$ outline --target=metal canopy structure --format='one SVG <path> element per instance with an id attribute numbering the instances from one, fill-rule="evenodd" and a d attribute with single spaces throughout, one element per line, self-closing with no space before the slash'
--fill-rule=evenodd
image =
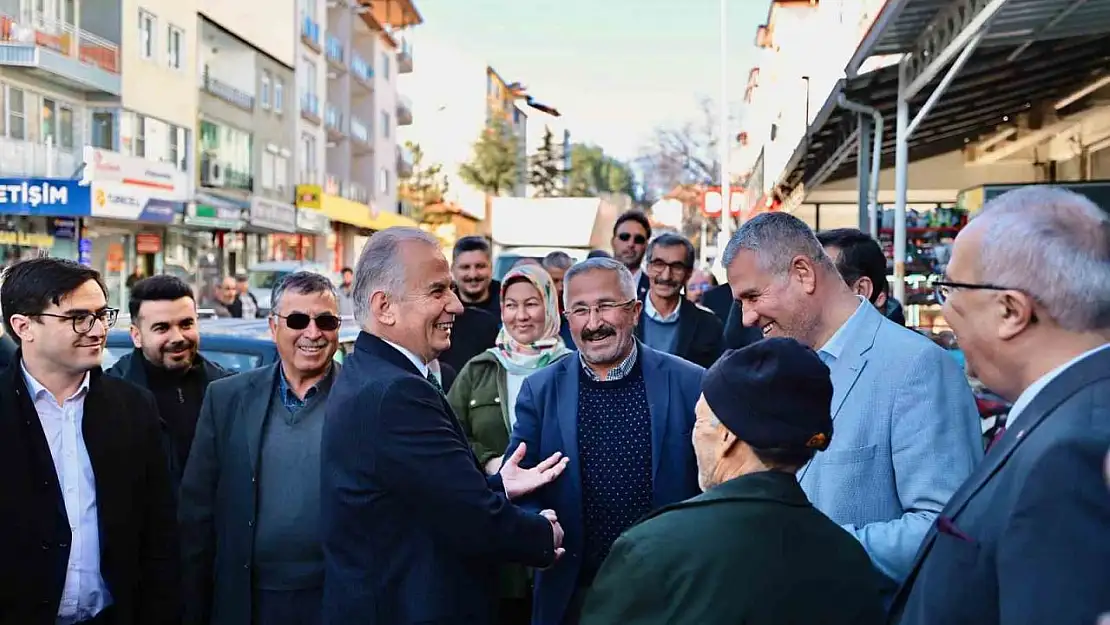
<path id="1" fill-rule="evenodd" d="M 788 164 L 783 186 L 805 191 L 831 177 L 850 176 L 853 150 L 865 158 L 873 124 L 859 103 L 867 104 L 883 117 L 887 140 L 879 147 L 881 157 L 895 166 L 894 297 L 904 299 L 905 217 L 910 149 L 919 158 L 951 151 L 1006 122 L 1011 116 L 1035 109 L 1042 102 L 1068 94 L 1110 74 L 1110 0 L 888 0 L 846 68 L 846 79 L 838 84 Z M 865 61 L 876 55 L 903 55 L 897 65 L 866 74 L 858 74 Z M 867 167 L 858 167 L 861 192 L 866 185 Z M 874 230 L 876 214 L 869 215 Z"/>

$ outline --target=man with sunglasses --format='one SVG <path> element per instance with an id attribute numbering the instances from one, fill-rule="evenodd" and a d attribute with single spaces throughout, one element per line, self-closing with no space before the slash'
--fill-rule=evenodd
<path id="1" fill-rule="evenodd" d="M 268 625 L 315 625 L 320 620 L 324 562 L 320 537 L 320 450 L 326 402 L 340 365 L 334 361 L 340 324 L 338 292 L 327 277 L 303 270 L 286 276 L 272 289 L 270 327 L 280 357 L 279 363 L 211 383 L 205 398 L 181 486 L 180 499 L 186 625 L 239 625 L 262 622 Z"/>
<path id="2" fill-rule="evenodd" d="M 119 312 L 107 306 L 106 287 L 98 272 L 68 260 L 44 257 L 15 264 L 4 272 L 0 295 L 6 332 L 20 345 L 11 364 L 0 376 L 0 472 L 4 477 L 0 499 L 0 622 L 15 624 L 169 625 L 180 620 L 179 548 L 172 491 L 155 401 L 147 390 L 102 374 L 100 364 L 105 339 Z"/>
<path id="3" fill-rule="evenodd" d="M 642 270 L 642 264 L 652 232 L 650 221 L 643 212 L 636 210 L 631 210 L 620 215 L 614 225 L 613 236 L 611 243 L 613 250 L 613 257 L 625 265 L 632 274 L 638 299 L 642 301 L 650 290 L 650 281 L 648 277 Z"/>

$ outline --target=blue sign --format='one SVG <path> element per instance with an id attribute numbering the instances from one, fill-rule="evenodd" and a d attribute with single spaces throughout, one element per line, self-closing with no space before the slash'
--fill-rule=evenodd
<path id="1" fill-rule="evenodd" d="M 152 198 L 148 200 L 138 217 L 139 221 L 168 224 L 173 222 L 176 214 L 183 214 L 185 211 L 185 203 Z"/>
<path id="2" fill-rule="evenodd" d="M 79 180 L 59 178 L 0 178 L 0 214 L 9 214 L 39 216 L 61 216 L 78 217 L 90 215 L 91 196 L 89 187 L 81 185 Z"/>

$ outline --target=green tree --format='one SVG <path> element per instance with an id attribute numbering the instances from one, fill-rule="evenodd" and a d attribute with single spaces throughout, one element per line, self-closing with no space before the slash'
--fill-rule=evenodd
<path id="1" fill-rule="evenodd" d="M 603 149 L 597 146 L 576 144 L 571 147 L 571 151 L 568 195 L 576 197 L 592 197 L 604 193 L 617 193 L 635 196 L 635 179 L 631 168 L 621 161 L 605 154 Z"/>
<path id="2" fill-rule="evenodd" d="M 495 117 L 489 121 L 478 139 L 473 145 L 473 153 L 471 161 L 460 166 L 459 174 L 464 181 L 491 196 L 497 196 L 517 185 L 521 178 L 521 171 L 519 142 L 506 121 Z"/>
<path id="3" fill-rule="evenodd" d="M 424 165 L 425 156 L 419 144 L 406 140 L 405 147 L 411 152 L 413 164 L 412 172 L 409 176 L 401 178 L 398 190 L 399 199 L 411 207 L 411 215 L 413 219 L 419 222 L 425 221 L 426 215 L 424 211 L 427 206 L 442 202 L 445 194 L 448 190 L 448 181 L 446 175 L 442 173 L 443 166 L 439 163 Z"/>
<path id="4" fill-rule="evenodd" d="M 550 127 L 546 127 L 541 146 L 530 160 L 529 184 L 534 188 L 536 197 L 557 197 L 561 194 L 564 173 L 562 150 L 556 145 L 553 133 Z"/>

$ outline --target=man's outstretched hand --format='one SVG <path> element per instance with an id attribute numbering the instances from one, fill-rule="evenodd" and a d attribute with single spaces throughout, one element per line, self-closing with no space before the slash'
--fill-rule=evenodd
<path id="1" fill-rule="evenodd" d="M 500 470 L 503 486 L 507 497 L 511 500 L 529 493 L 553 481 L 561 475 L 569 463 L 569 459 L 557 452 L 530 469 L 524 469 L 519 466 L 520 461 L 526 456 L 526 445 L 522 442 L 513 453 L 505 461 Z"/>
<path id="2" fill-rule="evenodd" d="M 553 530 L 554 548 L 554 552 L 555 556 L 552 564 L 558 561 L 564 554 L 565 550 L 562 546 L 564 538 L 564 531 L 558 521 L 556 513 L 553 510 L 547 509 L 541 511 L 539 514 L 548 520 L 551 524 Z"/>

